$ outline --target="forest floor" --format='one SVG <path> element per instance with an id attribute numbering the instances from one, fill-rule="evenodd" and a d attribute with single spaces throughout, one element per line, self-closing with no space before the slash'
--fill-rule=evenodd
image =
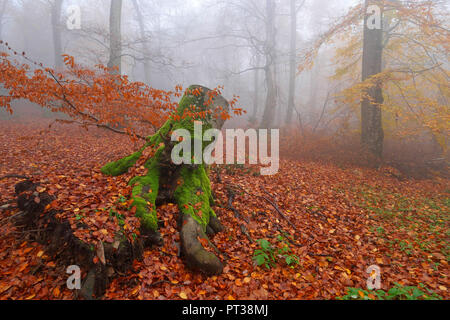
<path id="1" fill-rule="evenodd" d="M 450 185 L 447 179 L 411 180 L 397 177 L 386 170 L 376 170 L 314 162 L 282 160 L 279 173 L 274 176 L 260 176 L 256 167 L 227 166 L 211 169 L 212 187 L 217 200 L 214 209 L 227 230 L 211 240 L 224 255 L 227 264 L 222 275 L 209 278 L 187 270 L 178 255 L 177 207 L 171 204 L 158 207 L 158 216 L 165 226 L 160 229 L 165 241 L 163 248 L 146 249 L 142 261 L 133 262 L 133 270 L 114 279 L 103 299 L 281 299 L 333 299 L 345 295 L 347 287 L 366 288 L 367 268 L 372 265 L 380 266 L 382 289 L 389 290 L 395 283 L 417 286 L 421 284 L 446 299 L 450 298 L 448 265 L 450 254 L 449 240 Z M 126 137 L 95 129 L 86 130 L 70 125 L 49 127 L 44 124 L 0 122 L 0 177 L 11 174 L 26 175 L 41 183 L 41 188 L 58 198 L 50 207 L 61 209 L 61 216 L 74 224 L 81 220 L 90 228 L 76 231 L 76 235 L 84 239 L 110 241 L 116 222 L 111 213 L 123 215 L 126 228 L 134 230 L 136 220 L 125 209 L 129 192 L 127 182 L 132 174 L 115 178 L 105 177 L 100 174 L 101 165 L 129 154 L 137 147 Z M 74 299 L 74 293 L 66 288 L 66 267 L 57 258 L 46 255 L 44 246 L 29 239 L 29 234 L 17 231 L 8 218 L 17 213 L 17 209 L 0 210 L 0 299 Z M 256 266 L 253 259 L 254 251 L 259 249 L 259 239 L 267 239 L 274 248 L 289 248 L 291 257 L 300 263 L 287 266 L 285 258 L 276 257 L 276 263 L 270 268 Z M 14 189 L 17 179 L 2 179 L 0 183 L 0 206 L 15 199 Z"/>

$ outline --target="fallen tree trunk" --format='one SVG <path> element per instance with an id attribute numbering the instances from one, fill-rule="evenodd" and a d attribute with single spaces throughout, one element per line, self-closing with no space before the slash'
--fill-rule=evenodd
<path id="1" fill-rule="evenodd" d="M 193 147 L 195 139 L 201 139 L 202 154 L 207 145 L 203 141 L 203 136 L 197 138 L 194 134 L 194 119 L 185 115 L 193 113 L 201 113 L 205 115 L 201 121 L 203 132 L 212 128 L 221 129 L 225 121 L 212 115 L 212 111 L 219 107 L 228 112 L 229 104 L 223 97 L 213 94 L 213 91 L 201 86 L 191 86 L 181 100 L 177 112 L 180 119 L 169 119 L 156 134 L 148 138 L 145 146 L 133 154 L 120 160 L 108 164 L 101 169 L 105 175 L 116 176 L 124 174 L 143 157 L 146 150 L 150 147 L 152 156 L 145 161 L 146 175 L 132 178 L 130 184 L 133 188 L 132 197 L 135 214 L 141 221 L 141 234 L 145 244 L 161 244 L 162 240 L 158 230 L 158 222 L 156 210 L 156 205 L 165 202 L 173 202 L 177 204 L 180 212 L 181 230 L 181 245 L 182 253 L 188 266 L 207 275 L 221 274 L 224 265 L 217 256 L 205 249 L 205 243 L 209 242 L 207 234 L 214 234 L 223 230 L 222 226 L 211 207 L 213 200 L 207 166 L 203 164 L 187 164 L 175 165 L 171 158 L 173 148 L 180 142 L 173 142 L 171 138 L 172 132 L 179 129 L 187 130 L 191 137 L 191 142 Z"/>

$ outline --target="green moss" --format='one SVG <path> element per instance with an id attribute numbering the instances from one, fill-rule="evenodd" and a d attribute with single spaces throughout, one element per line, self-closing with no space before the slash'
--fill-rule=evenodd
<path id="1" fill-rule="evenodd" d="M 132 195 L 133 203 L 132 205 L 136 207 L 136 215 L 141 221 L 141 225 L 148 230 L 157 231 L 157 223 L 156 200 L 159 190 L 160 171 L 159 162 L 161 155 L 165 147 L 160 147 L 153 158 L 148 161 L 145 166 L 148 170 L 147 175 L 133 178 L 129 184 L 133 186 Z"/>
<path id="2" fill-rule="evenodd" d="M 163 127 L 154 135 L 147 138 L 148 141 L 140 150 L 133 154 L 117 161 L 109 163 L 102 168 L 101 171 L 104 174 L 110 176 L 119 176 L 126 173 L 132 166 L 134 166 L 141 156 L 144 150 L 149 147 L 153 147 L 157 146 L 163 142 L 162 137 L 166 137 L 169 132 L 171 125 L 172 121 L 167 121 Z"/>
<path id="3" fill-rule="evenodd" d="M 126 173 L 132 166 L 134 166 L 141 156 L 144 149 L 141 149 L 141 150 L 129 156 L 114 162 L 112 162 L 104 166 L 101 170 L 102 173 L 109 176 L 119 176 Z"/>
<path id="4" fill-rule="evenodd" d="M 148 137 L 147 140 L 149 141 L 147 145 L 150 146 L 156 146 L 162 143 L 163 141 L 162 137 L 163 137 L 167 136 L 171 127 L 173 121 L 169 120 L 152 136 Z"/>
<path id="5" fill-rule="evenodd" d="M 189 95 L 185 94 L 179 103 L 179 106 L 177 111 L 178 115 L 182 115 L 186 109 L 190 107 L 191 106 L 195 106 L 195 109 L 200 111 L 206 109 L 204 105 L 204 95 L 197 96 L 190 94 Z M 200 86 L 193 85 L 188 88 L 188 90 L 192 91 L 199 87 Z"/>
<path id="6" fill-rule="evenodd" d="M 147 142 L 143 148 L 137 152 L 123 159 L 105 165 L 101 170 L 105 175 L 116 176 L 126 173 L 130 167 L 136 164 L 145 149 L 149 147 L 155 147 L 159 148 L 156 153 L 145 165 L 148 170 L 147 175 L 133 178 L 129 183 L 133 187 L 132 194 L 133 206 L 136 207 L 136 216 L 140 218 L 142 226 L 146 229 L 156 231 L 157 225 L 156 199 L 159 191 L 160 171 L 160 159 L 165 147 L 164 145 L 160 146 L 164 141 L 164 137 L 168 137 L 170 131 L 174 131 L 180 129 L 185 129 L 189 131 L 192 138 L 194 138 L 194 120 L 188 117 L 179 121 L 169 120 L 160 128 L 156 134 L 147 138 Z M 186 166 L 181 169 L 182 184 L 175 190 L 175 198 L 180 209 L 184 214 L 188 214 L 194 218 L 205 230 L 209 222 L 211 216 L 216 216 L 210 205 L 212 202 L 212 196 L 210 182 L 207 174 L 206 167 L 202 165 L 193 167 Z M 178 115 L 183 115 L 184 111 L 193 106 L 195 111 L 204 111 L 208 108 L 204 104 L 205 96 L 185 95 L 181 100 L 177 111 Z M 202 129 L 204 134 L 211 127 L 209 119 L 205 119 Z M 203 149 L 211 142 L 202 142 Z M 190 86 L 190 91 L 199 87 L 197 86 Z M 194 150 L 194 139 L 192 140 L 192 150 Z"/>
<path id="7" fill-rule="evenodd" d="M 203 227 L 204 231 L 206 231 L 206 227 L 209 223 L 211 216 L 216 216 L 210 206 L 211 190 L 210 182 L 203 165 L 195 168 L 193 167 L 184 167 L 181 171 L 181 176 L 183 180 L 181 184 L 176 190 L 174 195 L 180 210 L 184 214 L 189 215 Z"/>
<path id="8" fill-rule="evenodd" d="M 211 216 L 216 216 L 210 205 L 213 198 L 209 178 L 207 172 L 206 166 L 202 165 L 201 166 L 189 167 L 187 166 L 182 168 L 180 174 L 183 180 L 181 184 L 176 190 L 174 195 L 179 208 L 182 213 L 189 215 L 202 226 L 205 232 Z M 170 127 L 173 132 L 179 129 L 185 129 L 189 131 L 191 135 L 192 147 L 194 151 L 194 139 L 199 137 L 194 137 L 194 122 L 192 118 L 187 117 L 179 121 L 170 120 L 161 128 L 161 135 L 168 135 Z M 195 111 L 203 111 L 208 108 L 204 105 L 204 96 L 185 95 L 180 101 L 178 111 L 178 115 L 182 115 L 188 107 L 195 106 Z M 213 126 L 207 121 L 203 121 L 203 125 L 202 130 L 204 133 Z M 212 142 L 204 142 L 201 136 L 203 149 Z M 158 143 L 162 142 L 158 138 L 160 135 L 159 133 L 152 143 Z M 199 86 L 192 86 L 188 89 L 193 90 Z"/>

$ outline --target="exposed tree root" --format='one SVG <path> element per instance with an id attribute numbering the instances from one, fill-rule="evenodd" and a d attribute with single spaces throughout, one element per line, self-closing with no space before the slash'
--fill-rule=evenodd
<path id="1" fill-rule="evenodd" d="M 208 275 L 217 275 L 222 273 L 224 266 L 218 257 L 205 249 L 200 241 L 207 241 L 209 244 L 208 238 L 198 223 L 189 215 L 183 215 L 183 225 L 180 232 L 181 240 L 181 249 L 186 261 L 187 266 L 193 269 L 204 273 Z"/>

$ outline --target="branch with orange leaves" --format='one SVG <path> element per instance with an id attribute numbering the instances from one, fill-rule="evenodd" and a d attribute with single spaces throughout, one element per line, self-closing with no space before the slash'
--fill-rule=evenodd
<path id="1" fill-rule="evenodd" d="M 177 114 L 178 103 L 173 100 L 180 97 L 184 89 L 180 86 L 176 86 L 174 91 L 165 91 L 152 88 L 141 82 L 131 82 L 126 75 L 112 74 L 108 68 L 99 65 L 94 69 L 77 65 L 73 57 L 63 54 L 66 71 L 57 73 L 52 69 L 47 67 L 28 58 L 24 52 L 20 55 L 7 44 L 0 40 L 0 47 L 4 45 L 11 55 L 0 51 L 0 82 L 8 93 L 0 97 L 0 107 L 5 107 L 12 114 L 11 102 L 18 99 L 24 99 L 37 104 L 54 112 L 63 112 L 72 118 L 71 123 L 76 123 L 86 127 L 93 126 L 135 138 L 146 140 L 146 136 L 138 133 L 143 130 L 152 133 L 170 118 L 181 120 L 188 116 L 194 119 L 203 118 L 210 116 L 220 116 L 226 120 L 231 117 L 228 111 L 219 108 L 207 114 L 203 111 L 186 109 L 183 115 Z M 230 109 L 236 116 L 245 113 L 243 109 L 235 107 L 239 97 L 234 97 L 230 102 Z M 20 64 L 17 59 L 12 60 L 11 56 L 18 56 L 30 64 Z M 221 93 L 222 86 L 212 91 L 216 95 Z M 212 95 L 209 100 L 213 99 Z"/>
<path id="2" fill-rule="evenodd" d="M 22 64 L 11 57 L 19 55 L 6 43 L 0 40 L 0 45 L 6 46 L 7 51 L 12 52 L 11 56 L 5 52 L 0 52 L 0 82 L 8 93 L 0 96 L 0 107 L 5 107 L 12 114 L 11 102 L 18 99 L 24 99 L 37 104 L 54 112 L 61 112 L 66 114 L 85 126 L 95 126 L 109 130 L 116 133 L 128 135 L 140 139 L 145 139 L 145 137 L 136 133 L 136 128 L 130 124 L 150 125 L 153 131 L 162 124 L 177 107 L 177 103 L 172 102 L 172 97 L 180 97 L 182 88 L 178 86 L 175 91 L 169 91 L 157 90 L 138 82 L 129 82 L 127 76 L 117 75 L 111 75 L 105 67 L 96 65 L 96 69 L 85 68 L 75 64 L 73 57 L 63 55 L 67 70 L 62 73 L 57 73 L 53 69 L 44 67 L 42 63 L 38 63 L 28 58 L 24 52 L 18 56 L 30 64 Z M 123 130 L 116 129 L 114 125 L 123 125 L 125 118 L 130 125 Z"/>

